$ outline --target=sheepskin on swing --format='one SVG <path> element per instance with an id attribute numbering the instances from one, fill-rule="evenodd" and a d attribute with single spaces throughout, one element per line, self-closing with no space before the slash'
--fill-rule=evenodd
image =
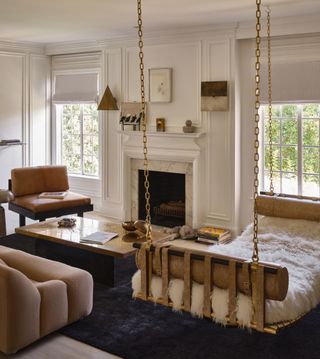
<path id="1" fill-rule="evenodd" d="M 302 309 L 296 311 L 292 309 L 297 298 L 301 301 L 299 295 L 300 282 L 299 269 L 292 266 L 290 256 L 292 252 L 298 262 L 306 258 L 306 253 L 297 249 L 297 238 L 303 237 L 301 233 L 305 228 L 304 224 L 294 227 L 289 219 L 264 217 L 259 232 L 259 237 L 261 241 L 263 262 L 259 259 L 258 237 L 258 215 L 268 211 L 280 217 L 290 218 L 290 208 L 296 213 L 300 211 L 295 204 L 286 210 L 285 215 L 278 215 L 281 206 L 271 197 L 258 195 L 259 156 L 260 61 L 261 0 L 256 0 L 256 38 L 255 89 L 254 194 L 254 221 L 241 236 L 228 245 L 216 246 L 209 252 L 200 250 L 192 245 L 173 242 L 156 242 L 152 240 L 152 234 L 150 212 L 150 197 L 149 188 L 145 107 L 143 47 L 141 0 L 137 0 L 138 6 L 138 23 L 142 118 L 146 211 L 146 243 L 137 244 L 138 250 L 136 259 L 138 270 L 132 278 L 133 297 L 170 306 L 177 310 L 184 310 L 200 317 L 206 317 L 223 324 L 244 326 L 263 332 L 275 334 L 279 329 L 292 323 L 320 301 L 320 290 L 314 294 L 307 304 L 303 301 Z M 288 296 L 289 280 L 287 265 L 297 274 L 293 277 L 294 286 Z M 317 267 L 316 273 L 320 273 L 319 258 L 307 258 L 307 262 L 311 264 L 309 269 Z M 320 230 L 316 223 L 307 239 L 316 237 Z M 320 275 L 306 277 L 307 281 L 320 284 Z M 314 213 L 313 203 L 303 203 L 310 213 Z M 280 315 L 285 307 L 289 308 L 290 314 Z M 253 245 L 253 253 L 251 257 L 250 243 L 252 239 Z M 318 204 L 315 212 L 320 213 Z M 302 273 L 310 273 L 303 268 Z M 272 264 L 273 260 L 280 264 Z M 283 258 L 278 255 L 283 252 Z"/>

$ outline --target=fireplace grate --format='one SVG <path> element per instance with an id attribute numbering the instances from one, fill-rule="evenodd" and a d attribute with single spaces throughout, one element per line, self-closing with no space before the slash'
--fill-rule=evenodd
<path id="1" fill-rule="evenodd" d="M 177 201 L 179 202 L 174 201 L 170 201 L 167 203 L 162 203 L 158 206 L 155 206 L 153 209 L 156 216 L 160 215 L 163 216 L 173 217 L 180 218 L 185 218 L 185 203 L 182 201 Z"/>

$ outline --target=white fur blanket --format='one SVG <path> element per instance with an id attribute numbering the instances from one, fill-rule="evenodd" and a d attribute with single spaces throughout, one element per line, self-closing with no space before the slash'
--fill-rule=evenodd
<path id="1" fill-rule="evenodd" d="M 289 274 L 289 289 L 285 300 L 281 302 L 269 300 L 266 303 L 266 323 L 273 323 L 295 319 L 315 307 L 320 301 L 320 223 L 302 220 L 296 220 L 267 217 L 262 217 L 259 222 L 259 255 L 261 261 L 272 262 L 287 267 Z M 247 258 L 251 259 L 252 253 L 252 225 L 249 225 L 245 231 L 230 244 L 214 246 L 214 252 L 232 256 Z M 228 311 L 228 291 L 214 288 L 212 298 L 212 307 L 218 322 L 225 322 L 225 316 Z M 252 314 L 252 305 L 250 297 L 238 294 L 237 319 L 245 326 L 250 323 Z M 178 279 L 171 279 L 169 286 L 169 296 L 173 302 L 174 309 L 179 310 L 183 302 L 183 281 Z M 192 305 L 191 312 L 195 315 L 202 317 L 203 297 L 203 286 L 193 282 L 192 293 Z M 153 296 L 157 298 L 161 296 L 161 281 L 159 277 L 154 276 L 151 289 Z M 134 297 L 141 289 L 140 270 L 134 276 L 132 282 Z M 181 241 L 174 241 L 173 245 L 181 245 Z M 188 243 L 189 248 L 194 245 Z"/>

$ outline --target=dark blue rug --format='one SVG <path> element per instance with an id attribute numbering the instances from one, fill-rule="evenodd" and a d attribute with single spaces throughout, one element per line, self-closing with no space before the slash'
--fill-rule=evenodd
<path id="1" fill-rule="evenodd" d="M 294 325 L 281 331 L 278 335 L 273 335 L 244 330 L 237 328 L 224 328 L 207 320 L 196 319 L 185 313 L 176 313 L 165 307 L 148 302 L 137 300 L 132 300 L 130 286 L 126 284 L 112 289 L 99 285 L 95 285 L 94 300 L 94 309 L 90 316 L 61 330 L 61 333 L 124 358 L 153 358 L 183 359 L 190 358 L 209 358 L 230 359 L 234 358 L 285 359 L 313 359 L 320 358 L 320 306 L 314 310 Z"/>
<path id="2" fill-rule="evenodd" d="M 277 335 L 266 334 L 234 328 L 224 328 L 207 320 L 197 319 L 186 313 L 176 313 L 168 308 L 148 302 L 132 299 L 128 273 L 127 279 L 120 286 L 113 288 L 95 284 L 94 297 L 94 305 L 92 314 L 82 320 L 62 329 L 60 333 L 124 358 L 131 359 L 187 359 L 192 358 L 236 359 L 240 358 L 249 359 L 320 359 L 320 305 L 315 309 L 295 324 L 283 330 Z M 11 246 L 33 252 L 32 242 L 28 242 L 28 248 L 22 248 L 26 242 L 15 234 L 14 238 L 0 240 L 0 244 Z"/>

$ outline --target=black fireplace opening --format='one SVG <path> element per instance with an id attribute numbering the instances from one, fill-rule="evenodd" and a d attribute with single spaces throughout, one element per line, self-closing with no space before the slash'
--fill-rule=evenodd
<path id="1" fill-rule="evenodd" d="M 149 171 L 149 179 L 150 185 L 149 189 L 150 193 L 150 205 L 151 223 L 157 225 L 169 227 L 181 226 L 185 224 L 185 174 L 154 171 Z M 143 170 L 139 170 L 138 183 L 139 181 L 138 190 L 138 218 L 144 220 L 146 216 L 145 203 L 144 172 Z"/>

